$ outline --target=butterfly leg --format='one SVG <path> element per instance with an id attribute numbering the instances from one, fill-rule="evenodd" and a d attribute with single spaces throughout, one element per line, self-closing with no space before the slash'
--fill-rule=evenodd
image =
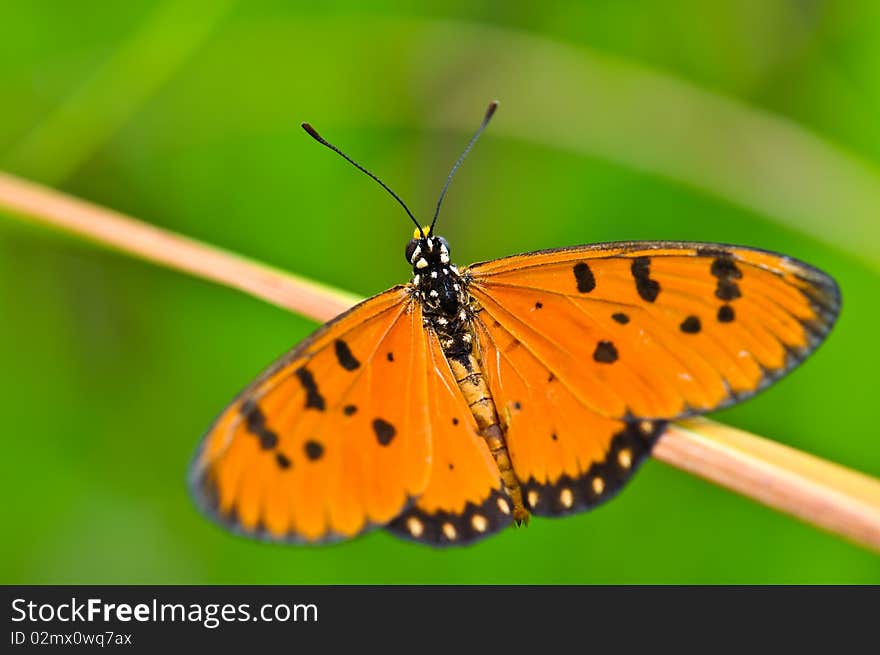
<path id="1" fill-rule="evenodd" d="M 471 353 L 465 356 L 450 357 L 448 361 L 457 383 L 468 404 L 480 430 L 498 467 L 504 488 L 513 505 L 513 519 L 517 525 L 528 525 L 530 514 L 524 504 L 521 486 L 513 470 L 502 427 L 499 423 L 495 404 L 484 377 L 478 359 Z"/>

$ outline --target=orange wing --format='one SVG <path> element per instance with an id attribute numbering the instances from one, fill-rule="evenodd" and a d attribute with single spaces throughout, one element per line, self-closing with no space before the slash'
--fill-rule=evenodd
<path id="1" fill-rule="evenodd" d="M 791 370 L 818 346 L 830 329 L 839 311 L 840 293 L 830 276 L 790 258 L 758 250 L 713 244 L 662 242 L 632 242 L 593 245 L 527 254 L 476 264 L 463 271 L 479 310 L 475 331 L 487 379 L 504 423 L 513 467 L 524 486 L 526 501 L 535 513 L 553 515 L 584 509 L 606 499 L 626 482 L 670 419 L 710 411 L 747 398 Z"/>
<path id="2" fill-rule="evenodd" d="M 501 490 L 500 474 L 485 441 L 479 434 L 477 425 L 472 413 L 459 389 L 435 335 L 429 332 L 430 346 L 428 380 L 428 403 L 434 432 L 431 473 L 428 487 L 416 503 L 388 526 L 389 531 L 399 536 L 435 546 L 463 545 L 490 535 L 511 523 L 511 505 Z"/>
<path id="3" fill-rule="evenodd" d="M 369 299 L 329 323 L 267 370 L 226 408 L 206 434 L 191 469 L 191 488 L 202 510 L 232 530 L 271 540 L 322 542 L 351 537 L 374 525 L 387 523 L 426 489 L 430 469 L 432 435 L 429 418 L 428 355 L 419 303 L 411 302 L 407 289 L 401 286 Z"/>

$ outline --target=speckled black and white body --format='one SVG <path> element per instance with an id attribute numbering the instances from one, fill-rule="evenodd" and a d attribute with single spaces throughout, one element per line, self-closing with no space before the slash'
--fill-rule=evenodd
<path id="1" fill-rule="evenodd" d="M 467 290 L 468 281 L 451 262 L 448 244 L 444 238 L 431 235 L 429 231 L 424 237 L 419 234 L 408 243 L 406 250 L 407 261 L 413 266 L 412 292 L 421 304 L 426 328 L 436 334 L 445 357 L 477 423 L 479 430 L 496 462 L 504 489 L 513 504 L 513 517 L 517 524 L 527 523 L 530 515 L 524 504 L 520 484 L 513 470 L 503 430 L 499 421 L 496 406 L 484 377 L 478 355 L 475 351 L 472 324 L 473 313 L 478 310 Z"/>
<path id="2" fill-rule="evenodd" d="M 469 327 L 469 300 L 466 281 L 451 262 L 448 244 L 444 238 L 429 236 L 410 240 L 406 250 L 406 256 L 413 269 L 412 284 L 416 295 L 422 306 L 426 327 L 432 328 L 438 336 L 444 353 L 448 358 L 465 359 L 472 351 L 472 334 Z"/>

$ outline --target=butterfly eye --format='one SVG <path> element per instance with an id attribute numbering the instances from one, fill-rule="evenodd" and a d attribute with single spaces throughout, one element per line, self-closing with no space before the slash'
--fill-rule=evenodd
<path id="1" fill-rule="evenodd" d="M 406 259 L 408 263 L 413 263 L 413 258 L 415 254 L 416 250 L 419 245 L 419 239 L 413 239 L 409 241 L 406 247 L 405 254 Z"/>
<path id="2" fill-rule="evenodd" d="M 436 238 L 443 247 L 448 251 L 449 251 L 449 245 L 446 239 L 442 237 L 436 237 Z"/>

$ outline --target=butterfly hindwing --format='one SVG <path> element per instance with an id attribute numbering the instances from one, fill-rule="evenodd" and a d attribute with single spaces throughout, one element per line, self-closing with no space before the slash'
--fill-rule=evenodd
<path id="1" fill-rule="evenodd" d="M 514 469 L 522 485 L 526 507 L 534 514 L 547 516 L 562 515 L 590 508 L 612 498 L 638 468 L 665 427 L 665 421 L 621 419 L 602 416 L 579 401 L 563 381 L 559 379 L 537 358 L 498 325 L 490 330 L 479 319 L 476 323 L 477 343 L 483 363 L 483 371 L 496 402 Z"/>
<path id="2" fill-rule="evenodd" d="M 364 302 L 330 322 L 259 377 L 217 419 L 205 437 L 191 469 L 191 486 L 202 509 L 235 531 L 271 540 L 322 542 L 351 537 L 374 525 L 384 524 L 399 514 L 427 485 L 430 468 L 431 438 L 428 405 L 428 355 L 419 303 L 412 302 L 405 287 L 397 287 Z"/>
<path id="3" fill-rule="evenodd" d="M 509 525 L 512 519 L 510 503 L 501 490 L 499 471 L 485 441 L 479 434 L 475 419 L 459 389 L 435 335 L 429 332 L 429 369 L 428 396 L 433 437 L 432 464 L 428 486 L 415 504 L 388 525 L 388 529 L 396 535 L 419 542 L 439 546 L 467 544 L 490 535 Z"/>
<path id="4" fill-rule="evenodd" d="M 555 515 L 586 508 L 603 500 L 622 485 L 648 453 L 668 420 L 709 411 L 748 397 L 793 368 L 811 352 L 830 330 L 839 308 L 839 294 L 833 281 L 823 273 L 789 258 L 746 248 L 691 243 L 637 242 L 578 247 L 523 255 L 473 265 L 464 271 L 479 311 L 475 323 L 481 359 L 505 430 L 513 466 L 522 483 L 527 504 L 538 514 Z"/>

